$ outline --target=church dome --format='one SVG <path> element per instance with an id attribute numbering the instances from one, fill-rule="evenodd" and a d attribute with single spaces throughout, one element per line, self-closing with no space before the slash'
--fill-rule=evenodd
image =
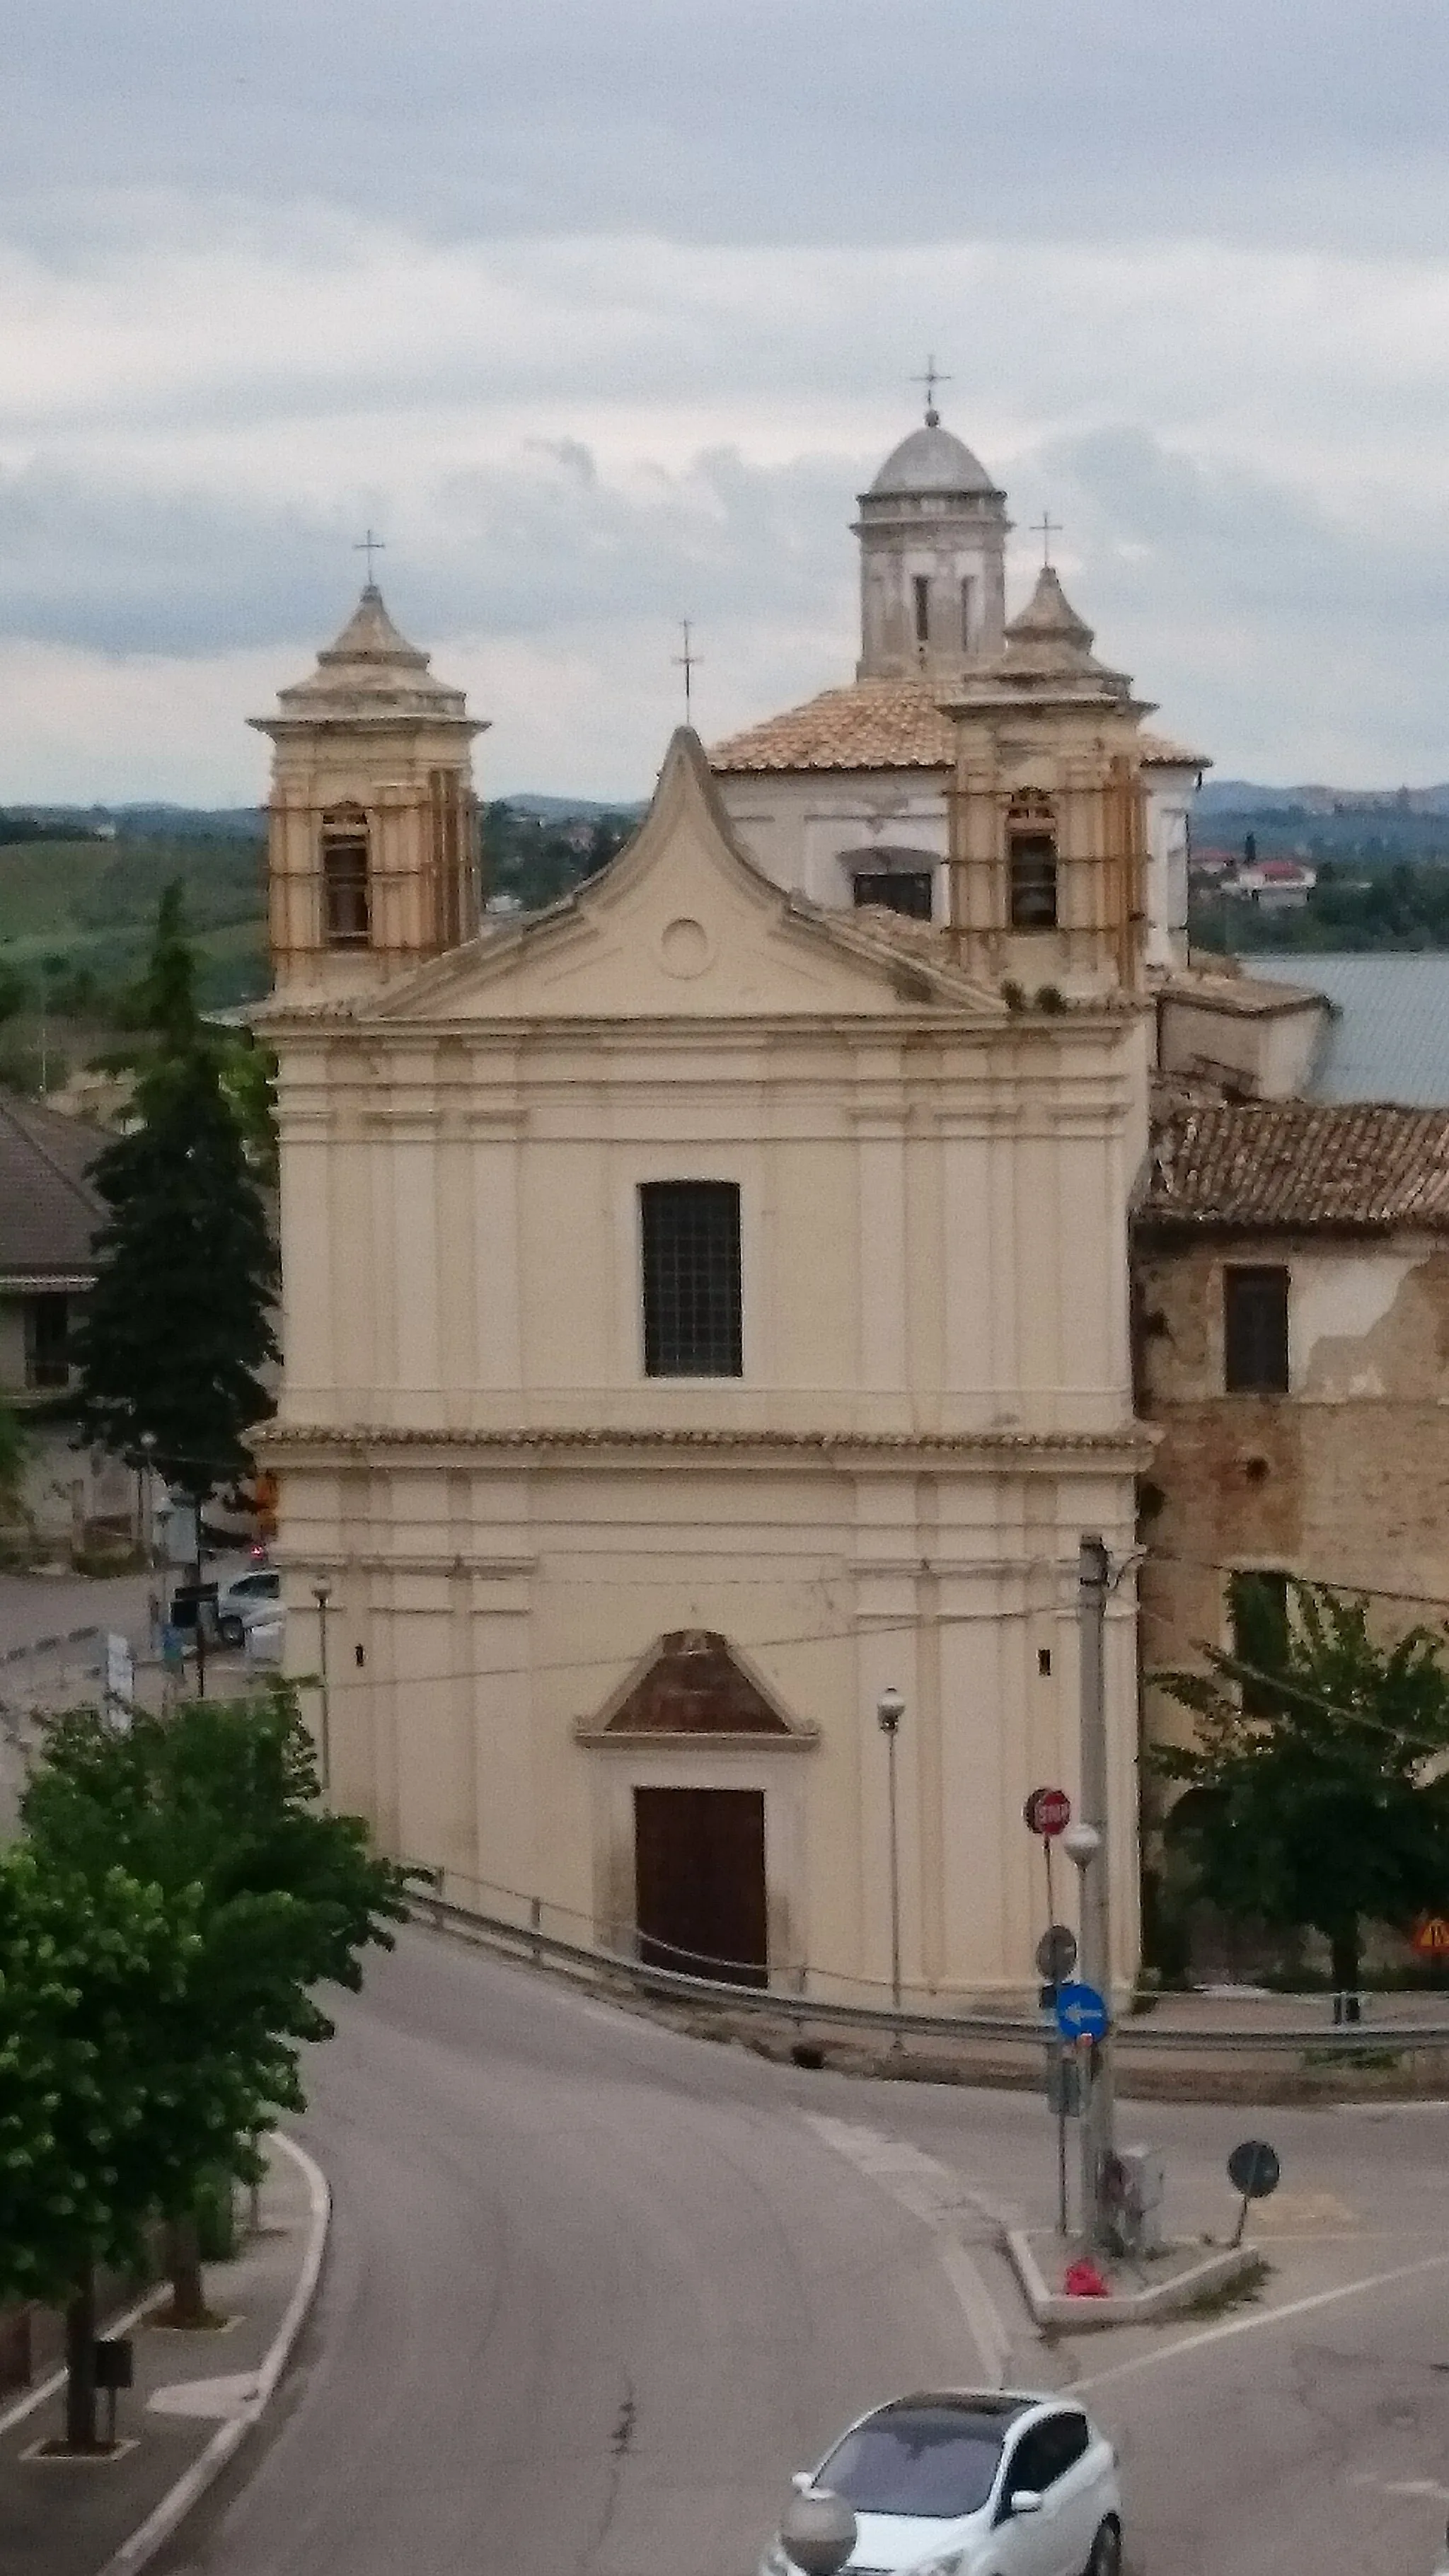
<path id="1" fill-rule="evenodd" d="M 996 488 L 983 465 L 957 436 L 942 427 L 934 413 L 929 415 L 926 424 L 910 433 L 889 455 L 869 487 L 870 498 L 931 493 L 949 495 L 992 494 Z"/>

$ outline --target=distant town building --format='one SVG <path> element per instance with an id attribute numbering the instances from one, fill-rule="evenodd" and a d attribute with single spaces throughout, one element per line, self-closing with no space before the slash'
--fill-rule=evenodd
<path id="1" fill-rule="evenodd" d="M 17 1544 L 80 1546 L 103 1525 L 108 1533 L 124 1532 L 134 1520 L 134 1479 L 107 1453 L 76 1447 L 68 1400 L 75 1376 L 70 1341 L 79 1310 L 95 1279 L 94 1239 L 105 1211 L 88 1177 L 88 1167 L 107 1140 L 103 1132 L 31 1100 L 0 1093 L 0 1398 L 18 1414 L 28 1450 L 21 1493 L 23 1523 L 14 1535 Z"/>

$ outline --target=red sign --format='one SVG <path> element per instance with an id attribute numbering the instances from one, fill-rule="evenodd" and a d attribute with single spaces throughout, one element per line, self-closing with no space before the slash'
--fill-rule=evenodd
<path id="1" fill-rule="evenodd" d="M 1449 1921 L 1442 1916 L 1432 1916 L 1424 1919 L 1416 1927 L 1412 1936 L 1412 1946 L 1419 1955 L 1426 1958 L 1441 1958 L 1449 1956 Z"/>
<path id="2" fill-rule="evenodd" d="M 1047 1786 L 1034 1789 L 1024 1804 L 1024 1819 L 1031 1832 L 1048 1839 L 1061 1835 L 1070 1823 L 1072 1810 L 1068 1795 L 1059 1788 Z"/>

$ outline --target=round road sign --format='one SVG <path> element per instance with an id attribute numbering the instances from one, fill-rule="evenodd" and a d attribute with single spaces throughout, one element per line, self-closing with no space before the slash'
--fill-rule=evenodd
<path id="1" fill-rule="evenodd" d="M 1058 1787 L 1046 1786 L 1035 1789 L 1026 1800 L 1023 1811 L 1025 1822 L 1031 1832 L 1045 1838 L 1055 1838 L 1064 1832 L 1071 1821 L 1071 1803 L 1066 1793 Z"/>
<path id="2" fill-rule="evenodd" d="M 1235 2188 L 1247 2199 L 1267 2198 L 1277 2189 L 1281 2172 L 1278 2156 L 1270 2144 L 1260 2140 L 1248 2140 L 1237 2146 L 1228 2159 L 1228 2175 Z"/>
<path id="3" fill-rule="evenodd" d="M 1046 1982 L 1058 1987 L 1071 1978 L 1078 1956 L 1078 1942 L 1069 1926 L 1053 1923 L 1038 1941 L 1035 1956 L 1038 1975 Z"/>

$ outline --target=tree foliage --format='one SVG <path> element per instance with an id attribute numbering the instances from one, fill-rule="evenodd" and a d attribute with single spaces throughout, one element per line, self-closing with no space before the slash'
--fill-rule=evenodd
<path id="1" fill-rule="evenodd" d="M 144 1043 L 135 1054 L 137 1126 L 106 1145 L 91 1173 L 108 1213 L 97 1239 L 98 1275 L 76 1331 L 77 1411 L 84 1434 L 139 1466 L 148 1434 L 155 1442 L 155 1464 L 170 1483 L 196 1498 L 248 1465 L 244 1432 L 272 1408 L 258 1372 L 277 1355 L 269 1316 L 278 1278 L 276 1257 L 241 1123 L 228 1096 L 221 1051 L 199 1019 L 178 888 L 163 896 L 151 964 L 142 986 Z"/>
<path id="2" fill-rule="evenodd" d="M 143 2223 L 153 2209 L 187 2204 L 197 2173 L 212 2163 L 245 2167 L 251 2135 L 272 2106 L 296 2097 L 283 2065 L 260 2066 L 248 2052 L 197 2044 L 218 1985 L 207 1951 L 200 1889 L 169 1894 L 113 1864 L 92 1876 L 57 1867 L 32 1847 L 16 1846 L 0 1854 L 0 2294 L 63 2302 L 93 2263 L 127 2264 L 139 2255 Z"/>
<path id="3" fill-rule="evenodd" d="M 1287 1625 L 1245 1585 L 1238 1598 L 1239 1654 L 1203 1646 L 1204 1670 L 1159 1673 L 1155 1681 L 1196 1716 L 1195 1745 L 1157 1748 L 1147 1757 L 1156 1772 L 1197 1792 L 1183 1836 L 1207 1897 L 1230 1915 L 1319 1930 L 1330 1941 L 1337 1983 L 1355 1983 L 1365 1921 L 1407 1927 L 1419 1912 L 1449 1904 L 1449 1690 L 1441 1633 L 1419 1625 L 1387 1645 L 1373 1636 L 1366 1600 L 1341 1598 L 1297 1579 L 1289 1584 Z"/>

